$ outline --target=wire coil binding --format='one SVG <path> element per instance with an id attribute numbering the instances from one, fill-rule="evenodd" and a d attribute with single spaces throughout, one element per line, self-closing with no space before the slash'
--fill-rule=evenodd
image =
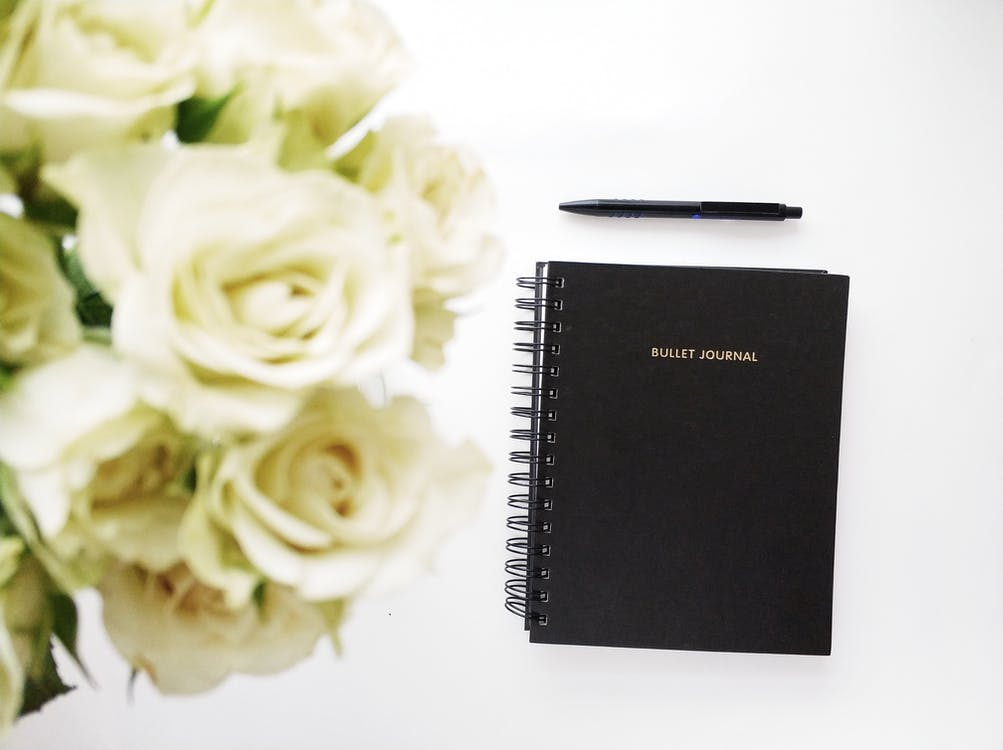
<path id="1" fill-rule="evenodd" d="M 563 309 L 563 301 L 553 296 L 553 290 L 564 288 L 564 278 L 546 276 L 538 265 L 538 275 L 529 277 L 519 277 L 516 281 L 517 287 L 534 291 L 534 297 L 521 297 L 516 300 L 516 308 L 533 312 L 533 319 L 516 321 L 515 328 L 518 332 L 532 334 L 532 340 L 515 342 L 515 352 L 530 355 L 531 363 L 513 364 L 513 373 L 530 376 L 531 384 L 514 386 L 511 394 L 529 401 L 510 410 L 513 416 L 529 420 L 530 427 L 510 430 L 510 438 L 526 444 L 524 449 L 511 451 L 509 458 L 514 463 L 524 466 L 526 470 L 509 473 L 509 483 L 525 490 L 508 495 L 508 506 L 520 512 L 507 518 L 507 527 L 520 535 L 507 539 L 506 550 L 517 557 L 507 560 L 506 571 L 512 577 L 505 583 L 506 609 L 524 619 L 527 630 L 533 623 L 543 626 L 548 624 L 548 614 L 537 605 L 549 602 L 549 594 L 541 582 L 549 578 L 549 568 L 545 563 L 552 551 L 548 538 L 553 526 L 549 515 L 554 503 L 549 491 L 554 485 L 554 479 L 546 474 L 546 467 L 553 465 L 554 457 L 546 447 L 556 442 L 556 433 L 545 425 L 557 419 L 554 403 L 558 396 L 558 387 L 551 381 L 559 376 L 559 368 L 553 359 L 560 354 L 560 346 L 551 339 L 561 332 L 561 322 L 553 319 L 553 315 Z"/>

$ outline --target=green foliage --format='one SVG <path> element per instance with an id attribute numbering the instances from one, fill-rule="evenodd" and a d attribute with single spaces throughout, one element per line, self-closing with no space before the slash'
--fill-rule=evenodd
<path id="1" fill-rule="evenodd" d="M 238 90 L 235 88 L 221 97 L 211 99 L 199 97 L 193 97 L 179 103 L 177 110 L 177 117 L 176 132 L 179 140 L 183 143 L 195 143 L 204 140 L 212 130 L 222 111 Z"/>
<path id="2" fill-rule="evenodd" d="M 4 505 L 2 486 L 0 486 L 0 538 L 17 535 L 17 530 L 13 523 L 8 517 Z"/>
<path id="3" fill-rule="evenodd" d="M 13 535 L 25 538 L 18 527 L 16 507 L 12 507 L 13 487 L 13 480 L 10 469 L 0 462 L 0 536 Z"/>
<path id="4" fill-rule="evenodd" d="M 92 682 L 91 676 L 79 654 L 77 642 L 78 638 L 78 614 L 75 602 L 70 596 L 62 592 L 51 592 L 49 598 L 49 603 L 52 620 L 52 635 L 59 641 L 87 679 Z"/>
<path id="5" fill-rule="evenodd" d="M 87 326 L 109 328 L 111 324 L 112 308 L 97 291 L 92 291 L 82 298 L 78 298 L 77 309 L 78 316 L 82 323 Z"/>
<path id="6" fill-rule="evenodd" d="M 43 199 L 25 203 L 24 208 L 25 217 L 33 221 L 54 234 L 65 234 L 73 231 L 77 223 L 78 213 L 75 207 L 64 199 L 56 195 L 48 195 Z"/>
<path id="7" fill-rule="evenodd" d="M 4 391 L 13 381 L 13 377 L 17 369 L 12 365 L 0 362 L 0 392 Z"/>
<path id="8" fill-rule="evenodd" d="M 194 493 L 197 487 L 198 472 L 196 464 L 193 460 L 182 478 L 182 486 L 188 493 Z"/>
<path id="9" fill-rule="evenodd" d="M 13 580 L 12 586 L 38 586 L 37 594 L 43 599 L 37 623 L 31 626 L 33 643 L 26 671 L 22 705 L 20 711 L 21 716 L 35 712 L 51 700 L 72 690 L 60 677 L 51 651 L 56 641 L 62 644 L 89 681 L 90 676 L 78 653 L 78 612 L 73 598 L 61 591 L 46 573 L 40 561 L 26 550 L 21 556 L 19 568 L 27 566 L 37 572 L 35 576 Z M 10 517 L 10 484 L 9 469 L 0 465 L 0 537 L 25 536 Z"/>
<path id="10" fill-rule="evenodd" d="M 39 710 L 51 700 L 69 692 L 75 688 L 65 684 L 59 676 L 52 654 L 52 646 L 50 642 L 27 676 L 24 688 L 22 705 L 20 711 L 21 716 L 33 713 Z"/>
<path id="11" fill-rule="evenodd" d="M 42 160 L 41 148 L 37 144 L 12 152 L 6 152 L 0 153 L 0 164 L 4 169 L 19 185 L 19 192 L 25 192 L 24 186 L 28 186 L 33 189 L 37 182 Z"/>
<path id="12" fill-rule="evenodd" d="M 0 163 L 0 195 L 4 194 L 17 193 L 17 184 L 15 179 L 7 170 L 1 160 Z"/>
<path id="13" fill-rule="evenodd" d="M 91 327 L 110 328 L 113 309 L 111 305 L 103 298 L 87 277 L 76 251 L 71 250 L 60 253 L 60 264 L 64 274 L 75 290 L 77 299 L 76 310 L 78 317 L 83 325 Z"/>
<path id="14" fill-rule="evenodd" d="M 34 521 L 30 513 L 22 511 L 14 501 L 17 490 L 17 484 L 13 470 L 5 464 L 0 463 L 0 497 L 6 517 L 12 524 L 22 538 L 26 536 L 22 528 L 22 522 L 29 521 L 34 530 Z"/>
<path id="15" fill-rule="evenodd" d="M 266 588 L 266 583 L 261 580 L 255 588 L 252 595 L 252 599 L 255 606 L 261 619 L 265 618 Z"/>

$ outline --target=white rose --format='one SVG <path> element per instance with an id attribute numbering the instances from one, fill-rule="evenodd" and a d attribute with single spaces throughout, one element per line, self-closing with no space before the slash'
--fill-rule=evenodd
<path id="1" fill-rule="evenodd" d="M 325 600 L 395 589 L 426 569 L 445 536 L 469 517 L 480 498 L 488 467 L 481 453 L 470 444 L 449 448 L 434 434 L 427 412 L 412 398 L 396 398 L 383 409 L 374 409 L 355 391 L 320 392 L 288 426 L 279 432 L 225 448 L 214 470 L 200 471 L 200 487 L 182 527 L 182 551 L 199 577 L 225 590 L 231 603 L 246 602 L 261 577 L 290 586 L 307 600 Z M 246 556 L 246 562 L 234 557 L 234 545 Z"/>
<path id="2" fill-rule="evenodd" d="M 416 326 L 411 358 L 430 369 L 444 364 L 443 346 L 451 339 L 456 315 L 448 306 L 451 299 L 470 292 L 496 272 L 501 260 L 500 244 L 486 232 L 493 210 L 493 195 L 485 175 L 470 155 L 435 142 L 435 130 L 423 118 L 394 118 L 380 130 L 371 132 L 351 151 L 336 162 L 336 170 L 376 195 L 387 219 L 389 236 L 408 250 L 412 266 L 413 303 Z"/>
<path id="3" fill-rule="evenodd" d="M 236 609 L 228 608 L 220 591 L 200 583 L 183 564 L 158 574 L 136 567 L 119 567 L 111 571 L 98 587 L 103 597 L 103 620 L 112 642 L 133 667 L 146 673 L 162 693 L 195 693 L 211 689 L 232 672 L 267 674 L 277 672 L 308 656 L 330 625 L 320 611 L 281 587 L 269 584 L 264 587 L 257 602 L 248 602 Z"/>
<path id="4" fill-rule="evenodd" d="M 92 582 L 107 557 L 140 563 L 160 570 L 179 560 L 177 530 L 191 494 L 182 484 L 192 460 L 192 447 L 161 414 L 140 403 L 133 373 L 105 348 L 85 344 L 69 356 L 20 373 L 9 391 L 0 396 L 0 459 L 6 466 L 5 498 L 12 518 L 59 583 L 69 589 Z M 31 539 L 35 528 L 39 538 Z"/>
<path id="5" fill-rule="evenodd" d="M 415 318 L 415 334 L 411 354 L 411 359 L 430 370 L 438 369 L 445 364 L 445 355 L 444 348 L 454 335 L 457 313 L 448 308 L 448 298 L 419 288 L 414 293 L 412 302 Z"/>
<path id="6" fill-rule="evenodd" d="M 9 30 L 0 58 L 0 151 L 10 151 L 38 142 L 47 161 L 62 161 L 80 148 L 131 141 L 155 139 L 174 126 L 175 106 L 194 92 L 193 55 L 188 48 L 187 9 L 184 0 L 147 0 L 141 3 L 124 0 L 23 0 L 8 21 Z"/>
<path id="7" fill-rule="evenodd" d="M 201 56 L 199 93 L 210 98 L 235 91 L 209 136 L 209 140 L 224 143 L 241 143 L 262 137 L 279 141 L 280 161 L 287 167 L 319 166 L 325 148 L 361 119 L 399 79 L 405 67 L 405 58 L 396 35 L 381 13 L 369 4 L 355 0 L 214 0 L 199 30 Z"/>
<path id="8" fill-rule="evenodd" d="M 112 327 L 114 346 L 142 370 L 143 397 L 172 415 L 182 428 L 209 434 L 223 430 L 272 430 L 288 420 L 311 388 L 323 383 L 355 383 L 407 356 L 413 329 L 405 256 L 385 243 L 374 201 L 363 191 L 330 174 L 318 172 L 289 173 L 233 149 L 205 146 L 166 152 L 149 146 L 82 155 L 45 175 L 79 205 L 79 253 L 89 277 L 115 305 Z"/>
<path id="9" fill-rule="evenodd" d="M 390 234 L 409 249 L 412 257 L 413 286 L 444 297 L 453 297 L 467 293 L 488 279 L 500 264 L 501 252 L 498 241 L 486 232 L 493 213 L 494 198 L 490 185 L 483 171 L 471 155 L 436 142 L 434 128 L 423 118 L 400 117 L 389 120 L 380 130 L 368 133 L 356 147 L 337 162 L 336 170 L 376 195 L 390 223 Z"/>
<path id="10" fill-rule="evenodd" d="M 74 291 L 58 270 L 54 246 L 46 236 L 25 222 L 0 213 L 0 361 L 15 364 L 37 363 L 68 352 L 80 342 L 81 332 L 74 310 Z"/>
<path id="11" fill-rule="evenodd" d="M 39 649 L 47 649 L 48 643 L 39 638 L 45 614 L 47 586 L 42 570 L 35 561 L 25 555 L 23 542 L 14 537 L 2 537 L 0 541 L 0 739 L 11 728 L 21 709 L 25 682 L 39 655 Z"/>

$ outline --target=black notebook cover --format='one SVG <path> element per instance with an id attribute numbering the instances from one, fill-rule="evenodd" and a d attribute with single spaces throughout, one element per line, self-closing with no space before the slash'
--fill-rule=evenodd
<path id="1" fill-rule="evenodd" d="M 509 605 L 524 616 L 532 642 L 744 652 L 830 654 L 832 585 L 838 451 L 848 278 L 822 272 L 688 267 L 658 267 L 552 262 L 538 265 L 537 278 L 520 279 L 520 285 L 532 289 L 518 304 L 532 313 L 518 325 L 534 340 L 517 346 L 533 363 L 517 366 L 533 383 L 516 389 L 530 405 L 513 411 L 529 419 L 528 428 L 512 433 L 526 442 L 512 457 L 526 465 L 511 477 L 525 488 L 509 500 L 526 513 L 509 521 L 528 535 L 510 541 L 509 549 L 528 553 L 510 562 Z"/>

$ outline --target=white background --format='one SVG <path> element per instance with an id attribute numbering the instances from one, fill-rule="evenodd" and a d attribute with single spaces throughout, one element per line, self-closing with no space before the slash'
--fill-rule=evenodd
<path id="1" fill-rule="evenodd" d="M 338 660 L 324 643 L 311 660 L 278 677 L 232 678 L 215 692 L 197 698 L 163 699 L 141 678 L 131 705 L 126 696 L 126 670 L 101 633 L 96 600 L 85 597 L 84 651 L 101 689 L 84 687 L 20 724 L 7 741 L 10 748 L 560 748 L 661 747 L 684 748 L 1003 748 L 1003 305 L 999 291 L 1003 277 L 1003 3 L 993 0 L 846 2 L 447 1 L 382 3 L 418 64 L 413 75 L 380 112 L 428 111 L 448 138 L 478 151 L 497 187 L 507 266 L 465 319 L 442 376 L 420 383 L 445 432 L 475 437 L 496 465 L 480 518 L 446 549 L 433 573 L 396 598 L 359 606 L 343 632 L 345 655 Z M 518 620 L 503 611 L 506 472 L 513 278 L 548 258 L 640 263 L 750 265 L 824 268 L 851 276 L 840 477 L 832 657 L 824 658 L 530 646 Z M 805 207 L 803 221 L 773 224 L 591 219 L 558 214 L 558 201 L 594 197 L 783 201 Z"/>

